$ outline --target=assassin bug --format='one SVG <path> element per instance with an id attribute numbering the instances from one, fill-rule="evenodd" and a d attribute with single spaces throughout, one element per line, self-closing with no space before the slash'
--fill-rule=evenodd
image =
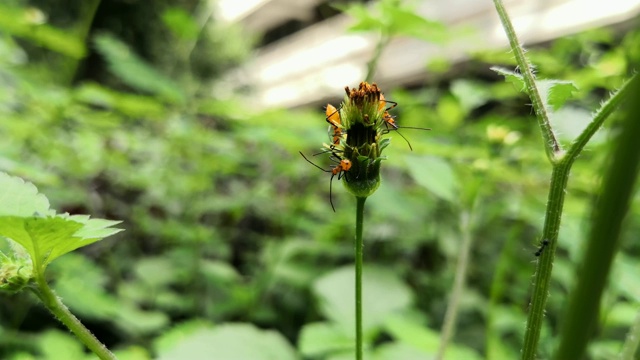
<path id="1" fill-rule="evenodd" d="M 341 158 L 335 153 L 331 153 L 334 155 L 330 158 L 338 163 L 329 170 L 324 169 L 311 161 L 301 152 L 300 153 L 305 160 L 319 169 L 325 172 L 332 174 L 330 180 L 330 203 L 334 212 L 335 212 L 335 208 L 332 199 L 332 180 L 337 174 L 339 181 L 345 173 L 350 169 L 352 165 L 350 160 Z"/>
<path id="2" fill-rule="evenodd" d="M 341 124 L 341 120 L 339 112 L 333 105 L 327 103 L 326 110 L 326 120 L 331 126 L 333 132 L 332 137 L 332 141 L 333 145 L 338 145 L 342 136 Z"/>
<path id="3" fill-rule="evenodd" d="M 546 239 L 544 240 L 543 240 L 539 248 L 535 253 L 536 258 L 537 257 L 541 256 L 542 253 L 545 248 L 549 243 L 550 242 Z"/>
<path id="4" fill-rule="evenodd" d="M 397 131 L 401 128 L 406 129 L 427 130 L 431 130 L 430 128 L 408 127 L 399 127 L 396 123 L 394 117 L 389 114 L 389 110 L 390 110 L 398 106 L 397 102 L 386 100 L 383 94 L 380 94 L 379 110 L 384 109 L 383 119 L 387 128 L 384 133 L 388 133 L 393 130 Z M 411 151 L 413 150 L 411 145 L 407 138 L 398 132 L 398 133 L 407 143 Z M 387 103 L 391 105 L 385 109 L 384 108 Z"/>

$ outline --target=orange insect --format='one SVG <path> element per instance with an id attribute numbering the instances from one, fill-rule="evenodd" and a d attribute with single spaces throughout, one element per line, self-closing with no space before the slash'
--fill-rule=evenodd
<path id="1" fill-rule="evenodd" d="M 384 110 L 383 119 L 387 128 L 384 133 L 387 133 L 393 130 L 397 131 L 401 128 L 406 129 L 427 130 L 431 130 L 430 128 L 408 127 L 399 127 L 396 123 L 394 117 L 389 114 L 389 110 L 395 108 L 398 104 L 397 102 L 386 100 L 383 94 L 380 94 L 380 101 L 378 110 Z M 411 145 L 409 141 L 402 134 L 398 132 L 398 133 L 407 143 L 411 151 L 413 150 Z M 392 105 L 384 109 L 384 108 L 387 103 Z"/>
<path id="2" fill-rule="evenodd" d="M 332 141 L 333 145 L 338 145 L 342 136 L 342 131 L 341 120 L 339 112 L 333 105 L 327 103 L 326 110 L 326 120 L 330 125 L 332 129 Z"/>
<path id="3" fill-rule="evenodd" d="M 334 212 L 335 212 L 335 208 L 332 199 L 332 181 L 335 176 L 338 175 L 338 180 L 340 180 L 352 166 L 351 160 L 341 158 L 334 153 L 333 154 L 330 159 L 331 159 L 337 163 L 337 165 L 333 166 L 330 170 L 324 169 L 311 161 L 301 152 L 300 153 L 305 160 L 319 169 L 325 172 L 332 174 L 330 180 L 330 203 Z"/>

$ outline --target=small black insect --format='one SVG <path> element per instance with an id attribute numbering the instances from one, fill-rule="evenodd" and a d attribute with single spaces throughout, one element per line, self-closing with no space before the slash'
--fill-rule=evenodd
<path id="1" fill-rule="evenodd" d="M 535 253 L 535 256 L 538 257 L 540 256 L 545 248 L 549 243 L 550 242 L 546 239 L 544 240 L 543 240 L 539 248 Z"/>

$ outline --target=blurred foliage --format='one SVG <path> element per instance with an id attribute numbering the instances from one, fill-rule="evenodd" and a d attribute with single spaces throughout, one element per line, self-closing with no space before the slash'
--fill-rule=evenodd
<path id="1" fill-rule="evenodd" d="M 58 210 L 124 221 L 125 232 L 57 260 L 49 269 L 54 289 L 93 332 L 123 359 L 176 358 L 176 354 L 224 358 L 231 351 L 245 351 L 250 358 L 350 359 L 352 345 L 350 272 L 354 202 L 338 185 L 333 189 L 337 213 L 330 212 L 327 176 L 298 157 L 298 151 L 312 151 L 327 139 L 322 111 L 253 110 L 243 102 L 207 91 L 218 76 L 249 53 L 248 37 L 211 20 L 215 16 L 198 1 L 122 1 L 100 2 L 86 39 L 68 35 L 86 12 L 61 0 L 30 3 L 14 0 L 0 4 L 0 169 L 35 183 Z M 457 332 L 447 358 L 514 358 L 519 353 L 536 251 L 542 224 L 550 171 L 526 97 L 487 69 L 493 65 L 512 66 L 511 54 L 501 52 L 477 54 L 464 73 L 445 76 L 421 89 L 387 91 L 387 97 L 401 104 L 395 113 L 401 126 L 432 127 L 432 132 L 400 130 L 411 142 L 414 152 L 393 132 L 380 190 L 370 198 L 365 228 L 366 298 L 366 338 L 371 359 L 422 359 L 436 351 L 461 236 L 460 217 L 465 210 L 473 213 L 472 233 L 476 240 Z M 572 80 L 580 90 L 558 110 L 556 120 L 562 142 L 570 141 L 602 99 L 630 73 L 628 58 L 637 56 L 638 34 L 596 30 L 561 39 L 529 53 L 540 77 Z M 603 130 L 574 166 L 567 197 L 547 315 L 549 328 L 543 335 L 540 357 L 548 357 L 555 344 L 560 310 L 573 279 L 588 221 L 587 210 L 595 197 L 609 132 Z M 0 297 L 0 357 L 4 359 L 57 359 L 64 350 L 67 359 L 87 357 L 28 294 Z M 640 229 L 637 205 L 632 214 L 602 312 L 602 321 L 591 352 L 595 359 L 619 349 L 640 298 L 639 246 L 633 237 Z M 70 84 L 57 79 L 60 64 L 76 61 L 86 52 Z M 24 26 L 26 15 L 42 12 L 39 22 Z M 616 119 L 605 126 L 616 131 Z"/>

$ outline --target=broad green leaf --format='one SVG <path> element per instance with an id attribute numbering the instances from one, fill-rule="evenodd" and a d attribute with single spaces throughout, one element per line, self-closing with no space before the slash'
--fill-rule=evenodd
<path id="1" fill-rule="evenodd" d="M 118 311 L 121 304 L 122 297 L 116 297 L 105 290 L 109 279 L 104 269 L 86 257 L 76 252 L 63 257 L 51 265 L 50 271 L 54 274 L 56 281 L 55 289 L 58 295 L 63 298 L 65 303 L 73 312 L 82 316 L 82 318 L 102 320 L 111 320 Z"/>
<path id="2" fill-rule="evenodd" d="M 185 359 L 196 360 L 221 359 L 280 360 L 295 360 L 297 357 L 292 347 L 281 334 L 270 330 L 261 330 L 250 324 L 240 323 L 236 324 L 227 324 L 197 331 L 184 338 L 171 349 L 163 349 L 158 351 L 158 360 L 181 360 Z"/>
<path id="3" fill-rule="evenodd" d="M 385 329 L 400 343 L 404 344 L 432 355 L 436 355 L 440 342 L 440 334 L 418 323 L 416 320 L 405 315 L 397 315 L 389 317 L 385 323 Z M 472 360 L 481 359 L 480 355 L 474 350 L 467 347 L 454 344 L 450 344 L 447 349 L 445 359 L 459 359 Z"/>
<path id="4" fill-rule="evenodd" d="M 14 177 L 0 171 L 0 216 L 32 216 L 36 213 L 42 215 L 51 214 L 49 207 L 49 200 L 43 195 L 38 193 L 37 188 L 32 184 L 18 177 Z"/>
<path id="5" fill-rule="evenodd" d="M 389 18 L 390 24 L 390 34 L 395 35 L 412 37 L 434 43 L 443 43 L 449 38 L 448 33 L 448 28 L 442 23 L 424 18 L 420 16 L 413 10 L 408 8 L 395 5 L 385 6 L 383 10 L 385 16 Z"/>
<path id="6" fill-rule="evenodd" d="M 328 354 L 348 350 L 353 350 L 355 347 L 355 340 L 352 333 L 346 333 L 343 328 L 327 322 L 315 323 L 306 324 L 301 331 L 298 348 L 303 355 L 309 357 L 317 357 Z"/>
<path id="7" fill-rule="evenodd" d="M 405 360 L 419 360 L 430 359 L 429 355 L 433 355 L 420 350 L 409 346 L 405 344 L 395 342 L 393 343 L 387 343 L 380 346 L 376 348 L 373 360 L 396 360 L 400 359 Z"/>
<path id="8" fill-rule="evenodd" d="M 80 341 L 68 332 L 64 332 L 60 330 L 51 329 L 44 332 L 37 338 L 37 342 L 44 359 L 51 360 L 81 360 L 85 359 L 84 347 Z"/>
<path id="9" fill-rule="evenodd" d="M 171 80 L 160 73 L 136 54 L 125 44 L 111 35 L 102 34 L 95 37 L 95 43 L 98 50 L 106 59 L 112 73 L 118 77 L 127 84 L 136 89 L 154 94 L 160 95 L 169 100 L 176 101 L 183 101 L 185 96 L 178 85 Z"/>
<path id="10" fill-rule="evenodd" d="M 159 331 L 166 328 L 170 322 L 168 315 L 159 311 L 149 311 L 143 310 L 132 304 L 124 304 L 119 307 L 117 312 L 114 316 L 114 321 L 119 328 L 132 335 L 145 335 L 158 332 Z"/>
<path id="11" fill-rule="evenodd" d="M 396 312 L 408 308 L 414 299 L 410 288 L 391 270 L 372 266 L 364 268 L 362 281 L 363 287 L 363 330 L 372 334 L 378 331 L 380 326 L 387 317 Z M 313 285 L 313 290 L 320 303 L 320 309 L 325 317 L 340 325 L 346 331 L 351 331 L 355 326 L 355 307 L 353 298 L 354 292 L 354 266 L 348 266 L 333 271 L 316 280 Z"/>
<path id="12" fill-rule="evenodd" d="M 88 245 L 122 230 L 108 227 L 120 222 L 97 219 L 90 219 L 86 216 L 69 216 L 64 214 L 44 217 L 35 216 L 30 217 L 0 216 L 0 235 L 11 239 L 24 247 L 31 257 L 34 264 L 34 270 L 43 272 L 48 264 L 60 256 L 79 248 Z"/>
<path id="13" fill-rule="evenodd" d="M 421 157 L 417 156 L 411 156 L 407 158 L 407 164 L 411 175 L 418 184 L 424 187 L 435 195 L 443 199 L 451 202 L 455 202 L 458 196 L 459 182 L 450 164 L 440 157 L 428 156 Z"/>

